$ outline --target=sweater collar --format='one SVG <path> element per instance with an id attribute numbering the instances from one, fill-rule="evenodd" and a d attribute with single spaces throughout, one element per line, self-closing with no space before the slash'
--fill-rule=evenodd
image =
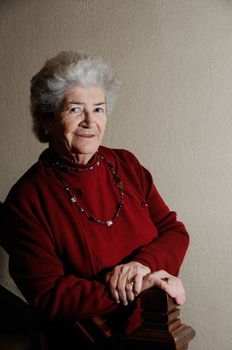
<path id="1" fill-rule="evenodd" d="M 43 160 L 44 161 L 50 166 L 56 167 L 62 170 L 66 171 L 73 170 L 79 172 L 83 172 L 94 169 L 98 165 L 99 161 L 99 157 L 98 152 L 95 153 L 88 163 L 89 164 L 77 164 L 73 161 L 72 160 L 65 157 L 63 157 L 56 152 L 51 146 L 44 151 L 42 153 L 39 158 L 39 160 Z"/>

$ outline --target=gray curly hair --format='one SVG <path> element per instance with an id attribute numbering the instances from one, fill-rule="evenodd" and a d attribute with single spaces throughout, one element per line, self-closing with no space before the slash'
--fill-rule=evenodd
<path id="1" fill-rule="evenodd" d="M 60 52 L 58 55 L 46 61 L 41 70 L 32 78 L 31 83 L 30 109 L 33 121 L 33 131 L 40 142 L 48 142 L 49 138 L 43 126 L 45 121 L 52 118 L 63 102 L 68 90 L 74 86 L 90 87 L 95 86 L 102 88 L 105 92 L 106 96 L 107 112 L 110 114 L 119 91 L 120 83 L 111 67 L 99 56 L 89 55 L 78 52 Z"/>

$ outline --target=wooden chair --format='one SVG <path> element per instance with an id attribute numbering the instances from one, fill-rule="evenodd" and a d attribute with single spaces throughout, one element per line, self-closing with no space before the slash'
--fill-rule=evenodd
<path id="1" fill-rule="evenodd" d="M 147 349 L 170 350 L 183 350 L 188 349 L 188 344 L 195 335 L 195 331 L 191 327 L 181 323 L 180 317 L 180 308 L 166 293 L 158 289 L 152 288 L 141 293 L 141 297 L 143 312 L 143 322 L 141 327 L 128 337 L 126 341 L 129 344 L 134 348 L 143 350 Z"/>
<path id="2" fill-rule="evenodd" d="M 191 339 L 195 336 L 195 332 L 191 327 L 181 323 L 179 316 L 180 310 L 173 300 L 164 292 L 155 288 L 145 291 L 141 294 L 141 300 L 143 309 L 142 313 L 143 321 L 142 326 L 129 336 L 116 337 L 101 317 L 96 317 L 90 320 L 85 320 L 77 321 L 73 324 L 66 325 L 66 327 L 54 325 L 50 328 L 45 328 L 38 323 L 33 311 L 24 301 L 0 285 L 0 350 L 42 350 L 65 349 L 69 349 L 68 344 L 72 341 L 72 349 L 74 349 L 73 345 L 76 340 L 77 350 L 79 350 L 78 342 L 82 339 L 81 343 L 84 349 L 121 349 L 146 350 L 150 349 L 157 350 L 186 350 Z"/>
<path id="3" fill-rule="evenodd" d="M 4 287 L 0 285 L 0 350 L 47 350 L 46 341 L 45 336 L 35 316 L 33 311 L 28 304 Z"/>
<path id="4" fill-rule="evenodd" d="M 166 293 L 159 289 L 155 288 L 152 288 L 141 293 L 142 317 L 143 321 L 141 327 L 128 336 L 114 337 L 114 335 L 102 318 L 96 317 L 90 320 L 80 321 L 76 321 L 75 324 L 76 329 L 83 337 L 88 344 L 95 345 L 97 349 L 110 348 L 108 349 L 159 350 L 186 350 L 190 341 L 194 338 L 195 332 L 191 327 L 181 323 L 180 316 L 180 308 Z"/>

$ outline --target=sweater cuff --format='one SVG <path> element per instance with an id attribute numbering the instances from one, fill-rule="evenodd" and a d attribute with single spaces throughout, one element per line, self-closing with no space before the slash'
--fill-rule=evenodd
<path id="1" fill-rule="evenodd" d="M 157 271 L 158 269 L 158 265 L 156 259 L 152 258 L 148 255 L 139 256 L 141 255 L 139 254 L 132 258 L 133 261 L 138 262 L 150 268 L 151 272 L 151 273 Z"/>

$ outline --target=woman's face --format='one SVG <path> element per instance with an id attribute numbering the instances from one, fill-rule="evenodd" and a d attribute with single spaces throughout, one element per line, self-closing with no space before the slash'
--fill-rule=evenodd
<path id="1" fill-rule="evenodd" d="M 52 121 L 46 122 L 45 127 L 49 134 L 52 146 L 59 154 L 73 159 L 78 163 L 83 164 L 87 164 L 97 150 L 102 140 L 104 134 L 107 118 L 105 93 L 100 87 L 85 87 L 77 86 L 70 89 L 66 95 L 64 103 L 61 109 L 57 114 Z"/>

